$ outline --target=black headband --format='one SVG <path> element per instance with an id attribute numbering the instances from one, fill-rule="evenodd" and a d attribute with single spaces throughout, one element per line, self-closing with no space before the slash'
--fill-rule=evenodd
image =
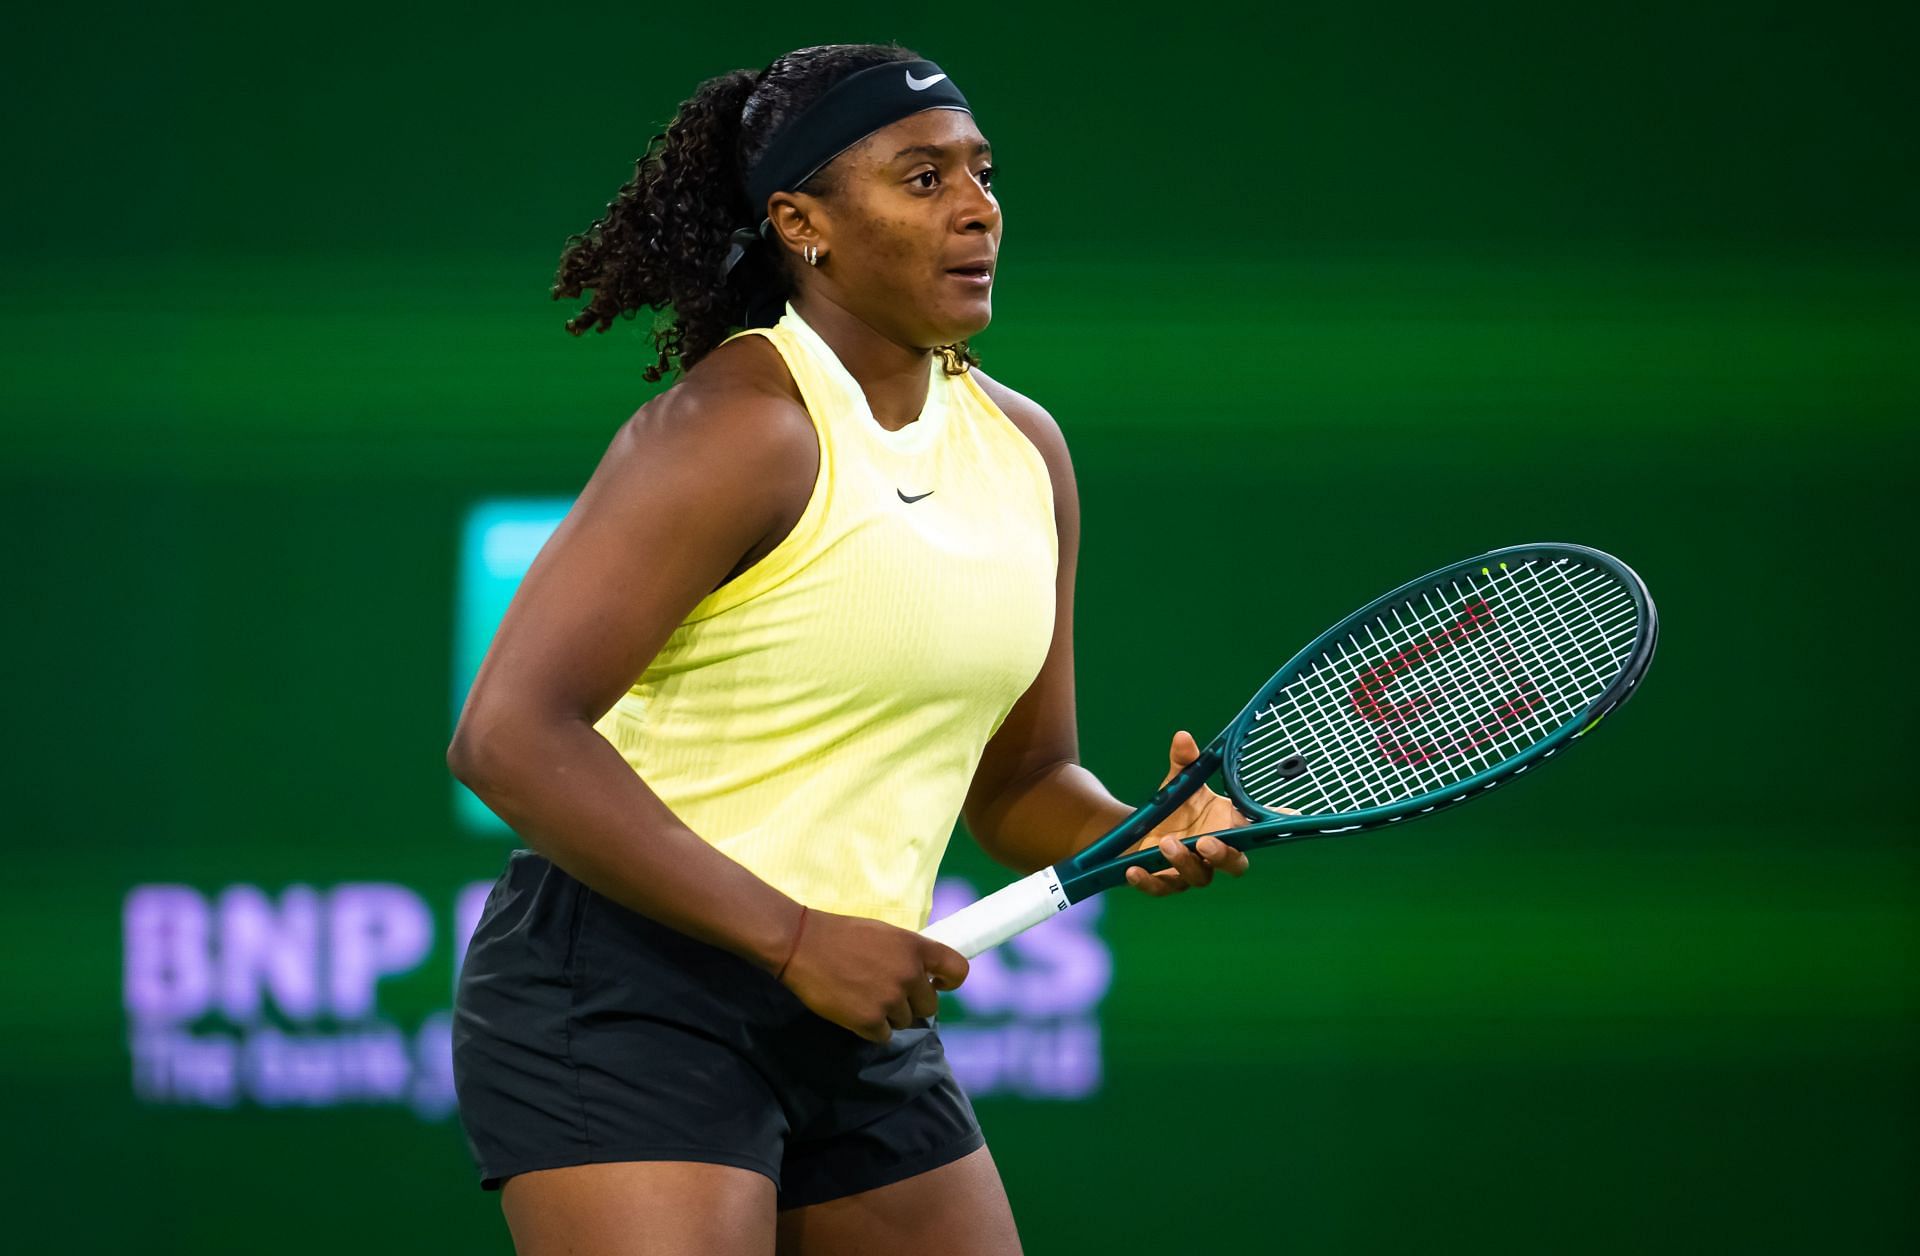
<path id="1" fill-rule="evenodd" d="M 774 192 L 796 188 L 833 159 L 884 126 L 915 113 L 936 108 L 971 110 L 963 95 L 942 70 L 929 60 L 891 62 L 862 69 L 839 81 L 780 129 L 746 179 L 749 204 L 764 216 L 756 227 L 737 230 L 722 273 L 730 272 L 748 243 L 764 237 L 771 220 L 764 218 L 766 203 Z"/>

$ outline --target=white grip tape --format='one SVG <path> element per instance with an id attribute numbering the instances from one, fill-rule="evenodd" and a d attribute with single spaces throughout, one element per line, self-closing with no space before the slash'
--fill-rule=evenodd
<path id="1" fill-rule="evenodd" d="M 921 934 L 956 949 L 970 959 L 1066 909 L 1070 904 L 1055 869 L 1049 867 L 1008 885 L 990 895 L 928 926 Z"/>

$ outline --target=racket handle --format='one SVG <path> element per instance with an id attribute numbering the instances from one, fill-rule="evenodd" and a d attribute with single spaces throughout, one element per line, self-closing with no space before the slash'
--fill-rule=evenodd
<path id="1" fill-rule="evenodd" d="M 1052 917 L 1071 904 L 1054 868 L 1049 867 L 1012 883 L 923 929 L 922 935 L 956 949 L 969 959 Z"/>

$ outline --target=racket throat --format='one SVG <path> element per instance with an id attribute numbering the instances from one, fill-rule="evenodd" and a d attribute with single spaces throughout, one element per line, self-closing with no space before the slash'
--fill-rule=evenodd
<path id="1" fill-rule="evenodd" d="M 1203 749 L 1197 758 L 1183 768 L 1150 799 L 1129 817 L 1074 855 L 1056 865 L 1070 885 L 1077 875 L 1116 857 L 1145 837 L 1213 776 L 1223 762 L 1224 737 Z M 1076 894 L 1072 901 L 1079 901 L 1084 895 Z"/>

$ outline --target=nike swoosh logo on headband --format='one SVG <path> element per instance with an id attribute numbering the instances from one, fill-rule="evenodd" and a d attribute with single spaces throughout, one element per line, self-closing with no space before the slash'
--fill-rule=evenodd
<path id="1" fill-rule="evenodd" d="M 907 83 L 911 90 L 918 91 L 923 91 L 939 81 L 947 77 L 946 73 L 937 74 L 923 80 L 918 79 L 909 71 L 904 71 Z"/>

